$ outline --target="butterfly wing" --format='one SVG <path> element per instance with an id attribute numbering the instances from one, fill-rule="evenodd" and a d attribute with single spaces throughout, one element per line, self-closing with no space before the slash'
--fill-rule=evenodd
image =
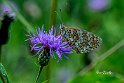
<path id="1" fill-rule="evenodd" d="M 79 53 L 86 53 L 91 51 L 95 49 L 100 46 L 101 42 L 102 41 L 100 37 L 97 36 L 90 32 L 84 31 L 86 30 L 81 30 L 78 28 L 69 28 L 65 27 L 65 29 L 62 36 L 63 36 L 63 40 L 68 42 L 70 46 L 73 46 L 75 51 Z"/>

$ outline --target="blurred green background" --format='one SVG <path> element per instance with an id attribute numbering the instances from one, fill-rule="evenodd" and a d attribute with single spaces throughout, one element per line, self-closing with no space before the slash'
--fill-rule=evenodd
<path id="1" fill-rule="evenodd" d="M 34 30 L 35 29 L 39 26 L 42 27 L 43 23 L 47 32 L 51 25 L 52 25 L 56 26 L 57 30 L 59 30 L 59 26 L 62 22 L 68 27 L 78 27 L 82 29 L 84 29 L 97 35 L 101 37 L 103 41 L 101 46 L 93 52 L 91 54 L 90 59 L 94 61 L 98 57 L 102 55 L 103 53 L 107 51 L 124 38 L 124 0 L 9 0 L 14 6 L 19 13 L 30 23 Z M 55 59 L 51 58 L 48 66 L 44 67 L 40 77 L 38 83 L 89 83 L 124 83 L 124 47 L 122 47 L 116 51 L 104 60 L 100 62 L 91 70 L 84 75 L 82 76 L 79 75 L 79 72 L 84 69 L 88 65 L 85 59 L 85 54 L 80 54 L 74 53 L 67 56 L 70 58 L 69 60 L 65 59 L 61 60 L 58 64 L 57 59 Z M 30 52 L 28 42 L 24 41 L 27 39 L 26 34 L 28 34 L 28 30 L 26 26 L 21 22 L 23 21 L 18 19 L 18 14 L 16 14 L 16 18 L 15 20 L 12 24 L 10 30 L 10 38 L 7 44 L 2 47 L 2 63 L 7 71 L 10 82 L 11 83 L 35 83 L 35 80 L 39 70 L 39 67 L 37 61 L 37 57 L 33 57 L 33 56 Z M 62 20 L 62 21 L 61 23 L 61 21 L 57 15 L 54 11 L 57 11 L 58 14 Z M 2 0 L 0 0 L 0 5 L 3 5 Z M 112 74 L 108 74 L 111 70 Z M 60 11 L 61 8 L 61 13 Z"/>

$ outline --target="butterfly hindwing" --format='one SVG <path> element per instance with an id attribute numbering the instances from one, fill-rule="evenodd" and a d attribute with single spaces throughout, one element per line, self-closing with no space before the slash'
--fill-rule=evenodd
<path id="1" fill-rule="evenodd" d="M 90 32 L 85 31 L 87 30 L 82 30 L 78 28 L 71 28 L 62 26 L 64 27 L 62 31 L 61 30 L 62 37 L 63 35 L 63 40 L 68 42 L 70 46 L 73 46 L 73 48 L 76 52 L 81 53 L 86 53 L 91 51 L 95 49 L 100 45 L 102 40 L 101 39 L 101 38 L 97 36 Z"/>

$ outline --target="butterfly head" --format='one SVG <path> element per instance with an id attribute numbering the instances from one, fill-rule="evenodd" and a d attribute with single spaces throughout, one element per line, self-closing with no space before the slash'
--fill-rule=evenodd
<path id="1" fill-rule="evenodd" d="M 61 24 L 60 27 L 61 30 L 65 30 L 65 28 L 64 24 Z"/>
<path id="2" fill-rule="evenodd" d="M 64 30 L 65 32 L 65 28 L 64 24 L 61 24 L 60 27 L 61 34 L 63 34 Z"/>

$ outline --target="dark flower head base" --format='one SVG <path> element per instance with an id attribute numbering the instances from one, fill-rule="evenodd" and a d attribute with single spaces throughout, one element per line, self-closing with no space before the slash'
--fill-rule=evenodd
<path id="1" fill-rule="evenodd" d="M 40 66 L 44 66 L 48 65 L 50 58 L 50 51 L 49 50 L 51 49 L 47 48 L 49 49 L 44 49 L 39 56 L 38 60 L 39 58 L 39 62 Z"/>
<path id="2" fill-rule="evenodd" d="M 31 43 L 31 50 L 37 51 L 36 52 L 35 56 L 36 55 L 41 55 L 42 51 L 48 49 L 49 49 L 50 57 L 51 55 L 54 59 L 55 57 L 53 53 L 53 52 L 57 52 L 56 53 L 58 56 L 60 60 L 61 60 L 64 55 L 65 57 L 64 53 L 71 53 L 72 47 L 69 46 L 68 42 L 63 42 L 62 40 L 62 36 L 60 35 L 56 36 L 56 32 L 55 28 L 54 30 L 52 26 L 51 31 L 50 29 L 49 33 L 45 32 L 44 30 L 44 26 L 42 26 L 42 30 L 39 28 L 38 27 L 37 33 L 29 36 L 29 39 Z"/>

